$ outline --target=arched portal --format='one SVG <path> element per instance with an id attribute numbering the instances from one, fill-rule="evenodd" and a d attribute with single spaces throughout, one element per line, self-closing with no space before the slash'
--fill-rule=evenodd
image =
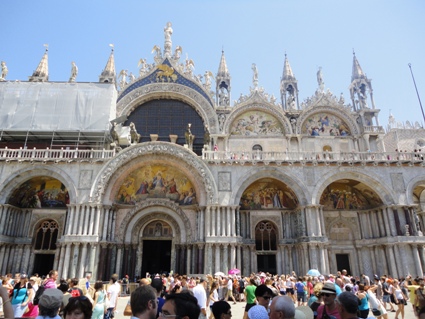
<path id="1" fill-rule="evenodd" d="M 255 230 L 255 243 L 257 255 L 257 269 L 264 272 L 277 273 L 276 254 L 277 254 L 278 234 L 277 228 L 272 222 L 267 220 L 263 220 L 256 225 Z"/>
<path id="2" fill-rule="evenodd" d="M 56 249 L 56 243 L 58 238 L 59 230 L 59 226 L 57 221 L 49 219 L 41 221 L 36 227 L 34 234 L 34 264 L 33 273 L 37 273 L 44 274 L 48 273 L 53 268 Z"/>
<path id="3" fill-rule="evenodd" d="M 174 236 L 172 226 L 163 220 L 156 220 L 147 224 L 141 232 L 139 239 L 139 246 L 142 246 L 142 269 L 141 273 L 143 277 L 147 273 L 151 274 L 156 273 L 167 273 L 172 269 L 171 266 L 172 241 Z"/>

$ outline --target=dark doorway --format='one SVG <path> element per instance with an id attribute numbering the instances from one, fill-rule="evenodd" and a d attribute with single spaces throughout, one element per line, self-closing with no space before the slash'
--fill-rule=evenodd
<path id="1" fill-rule="evenodd" d="M 340 271 L 343 269 L 347 270 L 348 275 L 352 275 L 350 267 L 349 256 L 348 254 L 336 254 L 337 268 L 338 271 Z"/>
<path id="2" fill-rule="evenodd" d="M 278 273 L 277 272 L 276 261 L 276 255 L 257 255 L 257 267 L 258 271 L 267 272 L 274 274 Z"/>
<path id="3" fill-rule="evenodd" d="M 147 271 L 151 274 L 169 272 L 171 267 L 171 240 L 143 240 L 143 250 L 142 269 L 141 276 L 145 277 Z"/>
<path id="4" fill-rule="evenodd" d="M 37 273 L 41 276 L 43 275 L 47 275 L 53 268 L 55 255 L 53 254 L 35 254 L 34 267 L 32 273 Z"/>

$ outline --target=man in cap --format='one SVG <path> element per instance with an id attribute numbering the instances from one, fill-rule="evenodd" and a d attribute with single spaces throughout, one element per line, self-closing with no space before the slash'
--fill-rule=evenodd
<path id="1" fill-rule="evenodd" d="M 326 318 L 322 316 L 325 314 L 332 318 L 331 316 L 335 317 L 337 319 L 341 319 L 340 315 L 337 308 L 336 299 L 337 294 L 336 291 L 335 284 L 331 282 L 327 281 L 329 282 L 325 282 L 324 286 L 320 292 L 324 305 L 319 306 L 317 310 L 317 318 Z"/>
<path id="2" fill-rule="evenodd" d="M 197 299 L 197 303 L 201 310 L 201 314 L 200 314 L 199 318 L 205 318 L 206 316 L 206 306 L 207 300 L 206 291 L 207 283 L 206 279 L 202 277 L 200 280 L 198 285 L 193 288 L 193 294 L 196 299 Z"/>
<path id="3" fill-rule="evenodd" d="M 278 296 L 274 298 L 270 306 L 270 314 L 269 312 L 270 319 L 275 319 L 294 318 L 295 314 L 295 306 L 291 297 L 287 296 Z"/>
<path id="4" fill-rule="evenodd" d="M 357 296 L 349 292 L 344 292 L 339 295 L 338 296 L 336 300 L 337 308 L 339 314 L 339 318 L 343 319 L 356 318 L 357 318 L 358 300 Z"/>
<path id="5" fill-rule="evenodd" d="M 63 294 L 59 289 L 46 289 L 43 294 L 40 298 L 38 306 L 39 306 L 39 317 L 47 317 L 55 319 L 62 319 L 58 314 L 61 307 L 62 306 Z"/>

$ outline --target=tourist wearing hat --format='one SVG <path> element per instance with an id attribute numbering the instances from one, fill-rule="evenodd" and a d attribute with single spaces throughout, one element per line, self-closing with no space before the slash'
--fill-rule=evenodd
<path id="1" fill-rule="evenodd" d="M 323 319 L 327 316 L 323 316 L 326 314 L 329 316 L 333 316 L 338 319 L 341 319 L 340 315 L 337 308 L 336 299 L 337 295 L 335 285 L 333 282 L 329 281 L 325 282 L 323 287 L 321 291 L 320 292 L 324 305 L 319 306 L 317 310 L 317 318 L 319 319 Z"/>
<path id="2" fill-rule="evenodd" d="M 60 319 L 59 312 L 62 305 L 63 293 L 58 289 L 46 289 L 41 296 L 38 304 L 39 308 L 39 315 L 35 319 L 45 319 L 46 317 L 56 319 Z"/>
<path id="3" fill-rule="evenodd" d="M 265 307 L 260 305 L 256 305 L 252 307 L 251 307 L 249 311 L 248 312 L 248 318 L 251 319 L 267 319 L 269 318 L 268 313 Z"/>

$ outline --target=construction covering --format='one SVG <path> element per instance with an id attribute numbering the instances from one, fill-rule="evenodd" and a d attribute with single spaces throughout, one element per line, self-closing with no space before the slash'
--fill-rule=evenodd
<path id="1" fill-rule="evenodd" d="M 0 82 L 0 131 L 25 131 L 29 132 L 64 131 L 97 132 L 108 130 L 110 126 L 109 122 L 116 118 L 116 106 L 117 92 L 114 84 L 106 83 L 71 83 L 49 82 Z"/>

